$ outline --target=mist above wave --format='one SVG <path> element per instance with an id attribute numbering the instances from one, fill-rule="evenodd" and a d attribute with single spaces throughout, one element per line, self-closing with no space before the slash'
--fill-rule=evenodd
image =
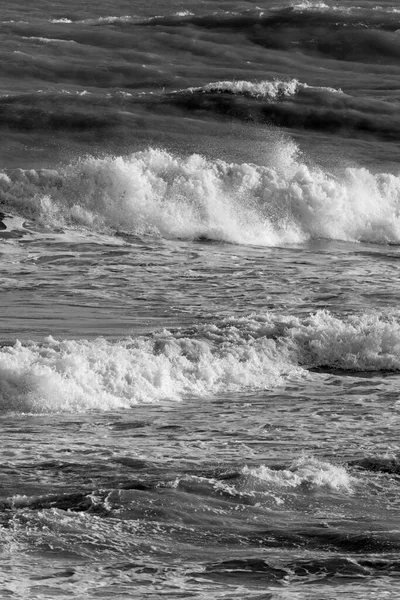
<path id="1" fill-rule="evenodd" d="M 195 239 L 200 237 L 239 244 L 272 245 L 299 243 L 315 238 L 384 243 L 400 243 L 400 177 L 390 174 L 372 174 L 366 169 L 347 168 L 339 177 L 302 163 L 296 144 L 278 140 L 265 157 L 268 167 L 248 163 L 238 164 L 209 159 L 195 154 L 183 157 L 158 149 L 151 149 L 123 157 L 83 158 L 57 170 L 13 170 L 0 172 L 0 200 L 2 209 L 49 228 L 70 227 L 105 233 L 150 234 L 167 238 Z"/>

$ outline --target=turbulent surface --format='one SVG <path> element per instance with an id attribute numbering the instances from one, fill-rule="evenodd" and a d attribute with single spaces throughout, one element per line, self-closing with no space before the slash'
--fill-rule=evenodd
<path id="1" fill-rule="evenodd" d="M 0 367 L 1 482 L 0 499 L 0 596 L 6 598 L 163 598 L 305 600 L 399 598 L 400 439 L 399 434 L 400 314 L 399 310 L 400 210 L 399 142 L 400 9 L 390 1 L 256 3 L 251 1 L 191 2 L 72 1 L 13 0 L 1 12 L 0 177 L 1 312 Z"/>

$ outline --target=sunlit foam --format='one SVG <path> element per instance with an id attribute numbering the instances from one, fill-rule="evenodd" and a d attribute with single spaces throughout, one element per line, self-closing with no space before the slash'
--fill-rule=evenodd
<path id="1" fill-rule="evenodd" d="M 297 488 L 301 487 L 312 488 L 326 488 L 332 490 L 342 490 L 351 491 L 351 485 L 352 479 L 344 467 L 331 464 L 313 457 L 302 456 L 291 464 L 289 468 L 280 470 L 272 469 L 264 465 L 256 467 L 243 467 L 242 472 L 245 478 L 245 484 L 248 489 L 260 490 L 274 488 Z"/>
<path id="2" fill-rule="evenodd" d="M 398 318 L 372 314 L 339 318 L 324 311 L 306 317 L 280 316 L 272 313 L 227 319 L 197 326 L 191 330 L 161 331 L 152 335 L 113 342 L 104 339 L 57 341 L 50 337 L 41 343 L 16 344 L 0 348 L 0 410 L 23 412 L 49 412 L 124 409 L 143 402 L 178 401 L 189 396 L 200 399 L 213 394 L 251 390 L 271 390 L 293 379 L 306 377 L 310 368 L 327 367 L 350 371 L 400 370 L 400 322 Z"/>
<path id="3" fill-rule="evenodd" d="M 319 168 L 305 165 L 293 142 L 277 141 L 261 158 L 266 166 L 249 163 L 239 164 L 207 159 L 197 154 L 182 157 L 160 149 L 151 149 L 124 157 L 84 158 L 59 170 L 16 170 L 0 173 L 0 196 L 3 208 L 49 227 L 70 227 L 105 233 L 125 232 L 135 234 L 152 234 L 169 238 L 206 238 L 234 243 L 270 246 L 303 242 L 310 239 L 323 238 L 350 241 L 366 241 L 378 243 L 400 243 L 400 177 L 386 173 L 376 175 L 363 168 L 348 168 L 335 176 Z"/>

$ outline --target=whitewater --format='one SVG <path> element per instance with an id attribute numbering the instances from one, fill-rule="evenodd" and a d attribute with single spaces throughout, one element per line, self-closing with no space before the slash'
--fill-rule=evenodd
<path id="1" fill-rule="evenodd" d="M 400 373 L 400 188 L 399 151 L 400 11 L 392 1 L 255 3 L 241 0 L 131 3 L 127 0 L 75 2 L 13 0 L 1 9 L 0 172 L 0 597 L 23 600 L 64 598 L 268 600 L 399 599 Z"/>

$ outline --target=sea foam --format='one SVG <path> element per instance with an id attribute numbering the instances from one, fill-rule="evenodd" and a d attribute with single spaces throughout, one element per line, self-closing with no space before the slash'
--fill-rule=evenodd
<path id="1" fill-rule="evenodd" d="M 307 369 L 325 367 L 350 371 L 400 370 L 400 318 L 386 318 L 382 315 L 361 315 L 341 319 L 324 311 L 302 318 L 270 314 L 226 319 L 197 326 L 190 330 L 161 331 L 150 335 L 113 342 L 103 339 L 57 341 L 50 337 L 40 343 L 16 344 L 0 348 L 0 411 L 49 412 L 124 409 L 136 404 L 179 400 L 188 396 L 200 398 L 223 392 L 233 393 L 248 390 L 270 390 L 283 385 L 290 379 L 307 376 Z"/>
<path id="2" fill-rule="evenodd" d="M 291 97 L 297 93 L 301 84 L 297 79 L 285 80 L 276 80 L 270 81 L 267 80 L 258 82 L 252 82 L 244 80 L 232 81 L 219 81 L 207 84 L 203 86 L 186 88 L 188 90 L 181 90 L 175 93 L 189 92 L 192 93 L 224 93 L 239 94 L 257 98 L 266 98 L 271 100 L 275 100 L 280 98 Z"/>
<path id="3" fill-rule="evenodd" d="M 239 339 L 236 344 L 227 340 L 214 347 L 212 340 L 199 340 L 175 336 L 166 332 L 151 338 L 141 338 L 112 343 L 102 339 L 91 341 L 57 341 L 49 338 L 42 344 L 21 345 L 18 341 L 13 347 L 3 348 L 0 353 L 0 410 L 24 412 L 80 411 L 94 409 L 104 410 L 126 408 L 138 403 L 149 403 L 164 400 L 178 400 L 187 395 L 202 396 L 225 390 L 236 391 L 246 387 L 253 388 L 273 387 L 283 382 L 282 373 L 296 369 L 285 361 L 276 350 L 274 341 L 266 338 L 249 345 Z"/>
<path id="4" fill-rule="evenodd" d="M 197 154 L 182 157 L 160 149 L 150 149 L 123 157 L 85 158 L 56 170 L 13 170 L 0 172 L 0 199 L 3 209 L 49 227 L 74 227 L 104 233 L 152 234 L 168 238 L 194 239 L 200 237 L 234 243 L 270 246 L 297 243 L 316 238 L 383 243 L 400 243 L 400 177 L 389 173 L 373 174 L 364 168 L 349 168 L 337 175 L 304 164 L 295 143 L 279 141 L 262 157 L 266 166 L 249 163 L 238 164 L 209 159 Z"/>
<path id="5" fill-rule="evenodd" d="M 258 491 L 271 488 L 297 488 L 301 487 L 310 488 L 326 488 L 330 490 L 340 490 L 351 491 L 351 477 L 344 467 L 331 464 L 313 457 L 302 456 L 291 464 L 289 468 L 280 470 L 272 469 L 266 466 L 252 467 L 245 466 L 242 470 L 242 474 L 245 479 L 245 485 L 249 488 Z"/>
<path id="6" fill-rule="evenodd" d="M 333 93 L 342 93 L 342 90 L 330 87 L 325 87 L 311 86 L 296 79 L 289 79 L 281 80 L 277 78 L 273 80 L 264 80 L 257 82 L 253 82 L 245 80 L 239 80 L 229 81 L 231 80 L 213 82 L 197 87 L 191 87 L 184 90 L 180 90 L 173 93 L 183 93 L 188 92 L 193 93 L 223 93 L 246 96 L 254 98 L 265 99 L 272 101 L 280 100 L 294 96 L 302 90 L 310 90 L 323 91 Z"/>

